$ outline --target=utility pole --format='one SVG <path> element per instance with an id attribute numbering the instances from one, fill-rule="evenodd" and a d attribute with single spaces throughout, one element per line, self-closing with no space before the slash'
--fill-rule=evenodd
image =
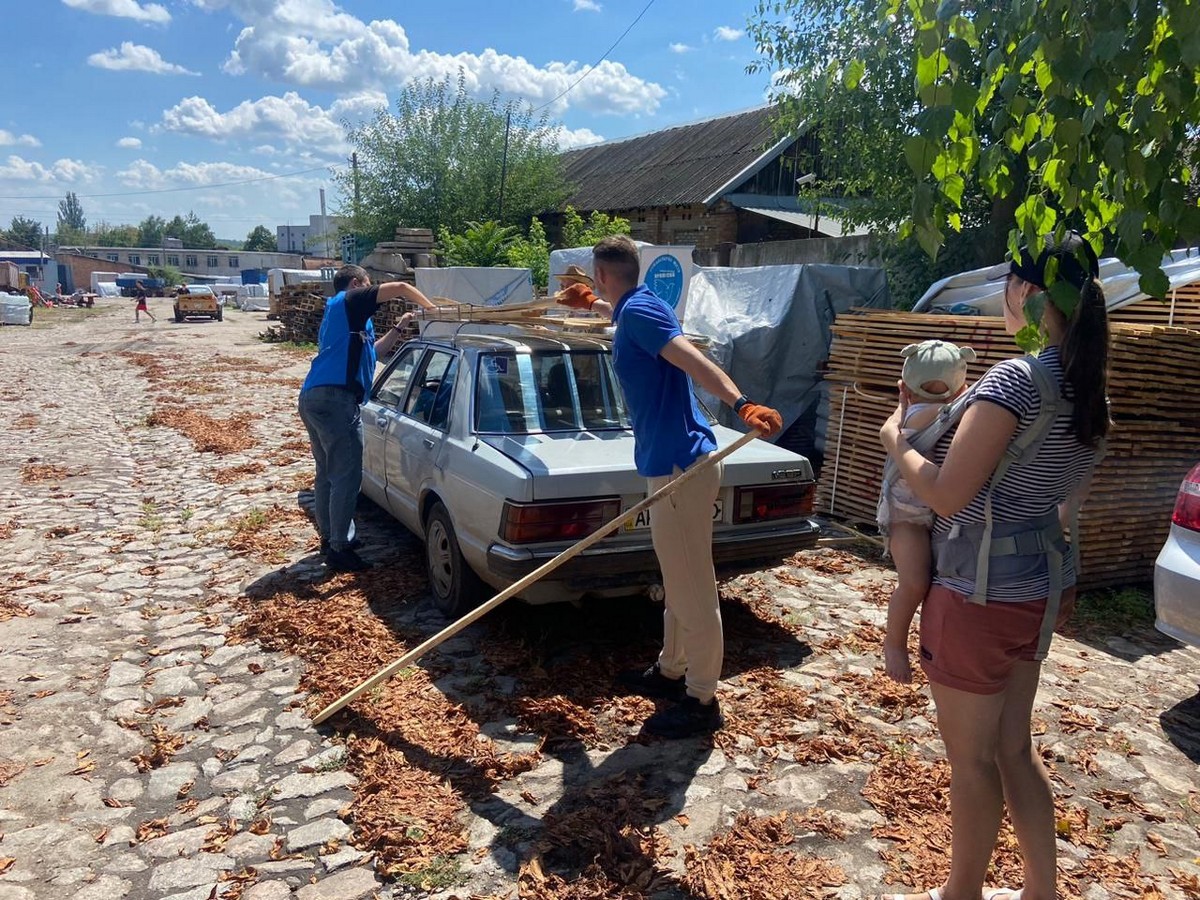
<path id="1" fill-rule="evenodd" d="M 354 229 L 351 236 L 353 240 L 352 263 L 357 264 L 359 260 L 358 238 L 357 229 L 360 223 L 360 182 L 357 155 L 356 150 L 351 157 L 354 198 L 353 221 Z"/>
<path id="2" fill-rule="evenodd" d="M 506 113 L 506 122 L 502 158 L 502 167 L 499 194 L 497 221 L 502 223 L 503 215 L 504 191 L 505 187 L 508 149 L 511 123 L 511 107 Z"/>

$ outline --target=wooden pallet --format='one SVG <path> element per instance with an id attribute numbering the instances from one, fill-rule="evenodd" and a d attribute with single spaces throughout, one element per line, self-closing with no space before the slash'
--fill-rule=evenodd
<path id="1" fill-rule="evenodd" d="M 1081 517 L 1080 548 L 1085 588 L 1145 581 L 1152 576 L 1153 563 L 1165 539 L 1179 484 L 1200 450 L 1200 332 L 1186 327 L 1113 321 L 1111 329 L 1110 396 L 1114 424 L 1106 457 L 1095 473 L 1091 495 Z M 998 318 L 918 315 L 883 311 L 855 311 L 836 320 L 827 376 L 830 412 L 824 466 L 818 488 L 817 510 L 863 524 L 874 524 L 884 458 L 877 431 L 895 407 L 902 346 L 934 337 L 972 346 L 981 358 L 968 371 L 973 380 L 991 365 L 1018 353 Z"/>

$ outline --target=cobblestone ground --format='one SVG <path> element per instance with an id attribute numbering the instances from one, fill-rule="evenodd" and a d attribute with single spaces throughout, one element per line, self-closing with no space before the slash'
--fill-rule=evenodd
<path id="1" fill-rule="evenodd" d="M 713 745 L 641 743 L 632 738 L 644 707 L 589 695 L 598 733 L 564 741 L 544 728 L 554 697 L 530 695 L 529 686 L 567 672 L 558 688 L 569 693 L 588 656 L 623 641 L 635 656 L 653 647 L 654 614 L 619 608 L 608 623 L 594 611 L 507 609 L 431 656 L 424 698 L 445 696 L 450 715 L 471 717 L 470 741 L 527 761 L 488 780 L 405 743 L 404 765 L 432 774 L 437 791 L 460 802 L 450 826 L 463 834 L 453 865 L 440 858 L 396 882 L 377 876 L 375 864 L 387 855 L 392 875 L 407 868 L 355 823 L 354 804 L 367 802 L 346 760 L 371 714 L 331 731 L 313 728 L 301 677 L 322 662 L 316 650 L 305 660 L 241 639 L 247 587 L 257 603 L 272 591 L 321 590 L 325 582 L 298 499 L 310 483 L 306 442 L 293 407 L 306 357 L 256 340 L 263 316 L 232 311 L 223 323 L 133 325 L 124 306 L 89 316 L 45 312 L 34 329 L 0 329 L 0 899 L 347 900 L 363 897 L 837 897 L 850 900 L 925 878 L 944 860 L 944 773 L 927 693 L 894 690 L 877 675 L 889 572 L 821 550 L 725 586 L 745 606 L 729 610 L 730 652 L 723 692 L 729 726 Z M 1196 653 L 1138 627 L 1118 634 L 1082 630 L 1055 643 L 1035 717 L 1044 756 L 1054 767 L 1063 872 L 1087 899 L 1200 897 L 1200 705 Z M 417 586 L 412 597 L 370 606 L 408 646 L 442 624 L 422 601 L 416 543 L 379 513 L 365 512 L 366 554 Z M 606 814 L 616 793 L 653 867 L 641 884 L 637 861 L 583 840 L 589 806 Z M 799 827 L 736 856 L 746 840 L 745 810 L 766 817 L 788 812 Z M 805 890 L 754 883 L 782 858 L 790 868 L 822 861 Z M 576 863 L 555 874 L 545 840 L 563 850 L 563 828 L 577 828 Z M 584 888 L 590 858 L 628 892 Z M 395 826 L 415 848 L 429 824 L 400 816 Z M 550 634 L 572 638 L 544 651 L 529 647 Z M 313 602 L 310 621 L 334 607 Z M 645 803 L 628 806 L 629 786 Z"/>

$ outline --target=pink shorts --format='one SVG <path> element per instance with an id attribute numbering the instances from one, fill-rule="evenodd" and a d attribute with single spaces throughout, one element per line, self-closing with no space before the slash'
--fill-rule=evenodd
<path id="1" fill-rule="evenodd" d="M 933 585 L 921 607 L 920 630 L 920 654 L 922 667 L 930 681 L 955 689 L 977 694 L 994 694 L 1003 691 L 1017 661 L 1035 661 L 1046 601 L 970 603 L 964 595 L 940 585 Z M 1070 617 L 1075 607 L 1076 592 L 1074 586 L 1063 591 L 1056 627 L 1060 628 Z"/>

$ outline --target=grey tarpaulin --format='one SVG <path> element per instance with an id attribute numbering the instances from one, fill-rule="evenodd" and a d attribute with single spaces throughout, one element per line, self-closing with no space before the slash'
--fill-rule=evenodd
<path id="1" fill-rule="evenodd" d="M 696 267 L 689 290 L 685 331 L 711 339 L 709 354 L 753 401 L 777 408 L 783 416 L 784 432 L 778 443 L 809 457 L 816 469 L 823 455 L 828 403 L 823 386 L 822 372 L 829 353 L 833 318 L 853 307 L 889 308 L 892 304 L 883 268 L 813 264 L 738 268 Z M 746 430 L 729 408 L 701 392 L 701 397 L 722 424 Z"/>

